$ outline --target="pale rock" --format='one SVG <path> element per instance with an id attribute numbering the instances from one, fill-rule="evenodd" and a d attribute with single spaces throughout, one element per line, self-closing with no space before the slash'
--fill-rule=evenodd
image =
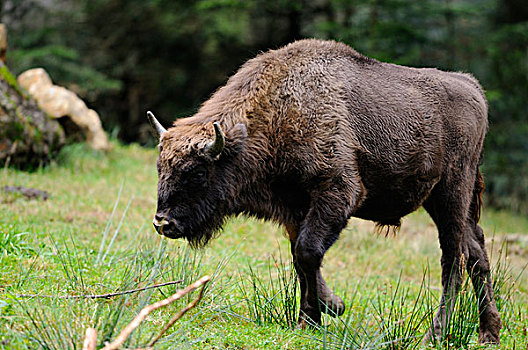
<path id="1" fill-rule="evenodd" d="M 86 134 L 87 142 L 91 147 L 97 150 L 110 150 L 110 145 L 107 136 L 102 128 L 100 119 L 97 113 L 93 110 L 88 108 L 84 102 L 73 92 L 61 86 L 53 85 L 52 80 L 44 69 L 40 68 L 34 68 L 26 71 L 19 75 L 17 79 L 19 85 L 26 89 L 29 93 L 37 102 L 40 108 L 50 115 L 55 118 L 68 117 Z"/>

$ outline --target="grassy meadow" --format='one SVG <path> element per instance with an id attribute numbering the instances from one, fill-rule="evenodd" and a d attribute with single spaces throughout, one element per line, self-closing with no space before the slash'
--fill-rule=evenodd
<path id="1" fill-rule="evenodd" d="M 425 212 L 420 210 L 404 219 L 401 231 L 394 238 L 375 235 L 373 223 L 353 219 L 326 256 L 323 271 L 326 280 L 345 301 L 348 310 L 338 319 L 325 317 L 321 328 L 313 330 L 293 330 L 298 306 L 298 292 L 290 260 L 288 241 L 278 225 L 243 217 L 230 220 L 221 235 L 203 250 L 191 251 L 185 242 L 165 239 L 155 233 L 150 223 L 156 207 L 156 151 L 134 145 L 123 146 L 116 143 L 109 154 L 96 153 L 78 144 L 63 149 L 57 163 L 31 173 L 5 168 L 0 169 L 0 185 L 31 187 L 50 192 L 49 200 L 27 199 L 19 194 L 0 192 L 0 349 L 81 349 L 86 327 L 98 329 L 98 348 L 116 337 L 144 306 L 165 298 L 204 275 L 213 276 L 201 302 L 168 330 L 154 348 L 159 349 L 295 349 L 299 348 L 338 349 L 489 348 L 478 344 L 478 317 L 471 284 L 466 282 L 457 302 L 457 312 L 450 321 L 450 335 L 443 344 L 421 346 L 421 341 L 431 321 L 440 297 L 440 251 L 435 228 Z M 498 307 L 503 319 L 502 349 L 528 349 L 528 274 L 523 271 L 528 263 L 528 218 L 484 208 L 482 221 L 493 266 Z M 172 316 L 196 296 L 195 292 L 175 303 L 151 313 L 124 345 L 128 348 L 145 348 Z M 60 298 L 66 296 L 103 294 L 134 289 L 177 280 L 182 283 L 109 298 Z"/>

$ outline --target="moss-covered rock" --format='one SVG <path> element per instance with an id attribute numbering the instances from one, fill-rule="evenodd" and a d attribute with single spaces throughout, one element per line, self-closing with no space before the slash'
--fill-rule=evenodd
<path id="1" fill-rule="evenodd" d="M 65 143 L 64 131 L 59 123 L 51 118 L 38 107 L 37 103 L 28 96 L 18 85 L 15 78 L 4 64 L 0 61 L 0 166 L 11 165 L 25 169 L 35 168 L 50 161 Z"/>

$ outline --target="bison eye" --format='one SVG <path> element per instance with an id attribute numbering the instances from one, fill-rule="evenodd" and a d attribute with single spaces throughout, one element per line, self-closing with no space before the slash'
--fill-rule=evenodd
<path id="1" fill-rule="evenodd" d="M 191 177 L 192 177 L 192 181 L 196 183 L 201 183 L 205 182 L 207 174 L 206 170 L 204 169 L 195 169 L 197 170 L 193 171 Z"/>
<path id="2" fill-rule="evenodd" d="M 194 184 L 202 184 L 206 181 L 207 175 L 207 169 L 205 169 L 201 167 L 196 168 L 185 171 L 185 169 L 182 173 L 181 179 L 182 183 L 187 184 L 185 183 Z"/>

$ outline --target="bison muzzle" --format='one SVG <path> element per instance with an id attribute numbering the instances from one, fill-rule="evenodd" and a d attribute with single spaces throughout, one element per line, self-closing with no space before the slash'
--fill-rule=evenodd
<path id="1" fill-rule="evenodd" d="M 479 84 L 472 75 L 406 67 L 385 63 L 363 56 L 345 44 L 330 41 L 302 40 L 280 49 L 264 53 L 249 61 L 191 117 L 176 120 L 172 127 L 166 131 L 149 111 L 148 117 L 159 140 L 160 153 L 157 163 L 159 176 L 157 212 L 153 221 L 157 232 L 170 238 L 186 238 L 193 247 L 205 245 L 221 227 L 226 218 L 243 213 L 283 224 L 289 236 L 294 264 L 300 284 L 301 298 L 299 325 L 303 326 L 309 320 L 320 324 L 321 311 L 339 315 L 344 312 L 344 302 L 325 284 L 320 268 L 325 253 L 337 239 L 351 216 L 375 221 L 381 226 L 398 227 L 402 217 L 423 206 L 437 226 L 442 256 L 441 260 L 443 293 L 441 303 L 428 336 L 443 337 L 448 316 L 454 309 L 453 299 L 461 284 L 461 269 L 465 267 L 470 275 L 478 298 L 480 322 L 479 342 L 499 343 L 500 317 L 495 304 L 483 232 L 478 224 L 484 183 L 478 168 L 487 126 L 487 102 Z"/>

